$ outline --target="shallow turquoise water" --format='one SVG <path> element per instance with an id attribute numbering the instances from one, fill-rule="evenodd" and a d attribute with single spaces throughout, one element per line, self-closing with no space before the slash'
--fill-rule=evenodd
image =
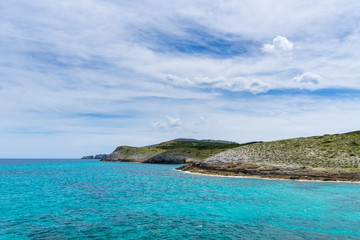
<path id="1" fill-rule="evenodd" d="M 105 163 L 92 160 L 62 159 L 0 159 L 0 239 L 160 239 L 330 239 L 360 239 L 360 184 L 350 183 L 333 183 L 311 182 L 281 181 L 254 179 L 242 179 L 215 177 L 190 174 L 172 170 L 176 165 L 157 165 L 126 163 Z"/>

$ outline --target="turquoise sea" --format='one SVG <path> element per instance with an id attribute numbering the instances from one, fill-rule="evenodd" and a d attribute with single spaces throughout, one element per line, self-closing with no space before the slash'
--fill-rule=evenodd
<path id="1" fill-rule="evenodd" d="M 278 180 L 228 178 L 189 174 L 173 170 L 177 165 L 158 165 L 127 163 L 106 163 L 95 160 L 63 159 L 0 159 L 0 239 L 360 239 L 360 183 L 307 182 Z"/>

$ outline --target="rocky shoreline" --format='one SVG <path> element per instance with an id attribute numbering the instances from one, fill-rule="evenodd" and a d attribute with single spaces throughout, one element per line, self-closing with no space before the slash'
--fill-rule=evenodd
<path id="1" fill-rule="evenodd" d="M 320 168 L 300 167 L 278 166 L 249 162 L 241 163 L 236 164 L 232 163 L 220 164 L 207 164 L 195 163 L 180 167 L 178 170 L 194 173 L 206 174 L 210 175 L 233 176 L 253 177 L 262 178 L 279 179 L 302 180 L 334 181 L 341 181 L 360 182 L 360 171 L 352 169 L 340 169 Z"/>

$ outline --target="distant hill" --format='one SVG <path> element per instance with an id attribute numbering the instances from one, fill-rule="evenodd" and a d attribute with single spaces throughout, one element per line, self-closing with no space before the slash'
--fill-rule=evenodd
<path id="1" fill-rule="evenodd" d="M 187 161 L 199 161 L 213 155 L 232 148 L 241 146 L 237 143 L 227 141 L 209 140 L 186 139 L 182 138 L 143 147 L 137 147 L 121 146 L 101 161 L 129 161 L 134 162 L 157 163 L 184 163 Z"/>
<path id="2" fill-rule="evenodd" d="M 194 164 L 183 168 L 183 170 L 215 174 L 238 175 L 251 175 L 280 178 L 294 178 L 309 179 L 332 180 L 360 180 L 360 131 L 350 132 L 349 133 L 299 138 L 268 142 L 263 142 L 240 146 L 220 153 L 212 156 L 199 163 Z"/>
<path id="3" fill-rule="evenodd" d="M 163 152 L 164 152 L 164 150 L 156 148 L 135 147 L 127 146 L 119 146 L 110 154 L 105 157 L 105 158 L 101 159 L 101 161 L 106 161 L 133 162 L 143 162 L 150 158 L 151 158 Z"/>

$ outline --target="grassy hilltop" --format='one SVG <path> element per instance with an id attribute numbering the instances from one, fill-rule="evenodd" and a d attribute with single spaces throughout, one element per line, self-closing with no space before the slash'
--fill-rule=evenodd
<path id="1" fill-rule="evenodd" d="M 232 148 L 240 146 L 236 143 L 222 141 L 198 140 L 181 140 L 183 139 L 178 140 L 174 140 L 165 142 L 159 144 L 154 147 L 148 149 L 160 149 L 165 151 L 176 152 L 182 153 L 190 157 L 198 159 L 204 159 L 213 155 Z"/>
<path id="2" fill-rule="evenodd" d="M 156 148 L 135 147 L 127 146 L 118 146 L 112 153 L 108 155 L 103 159 L 100 161 L 112 161 L 133 162 L 143 162 L 150 158 L 155 156 L 163 152 L 164 152 L 164 150 Z"/>

